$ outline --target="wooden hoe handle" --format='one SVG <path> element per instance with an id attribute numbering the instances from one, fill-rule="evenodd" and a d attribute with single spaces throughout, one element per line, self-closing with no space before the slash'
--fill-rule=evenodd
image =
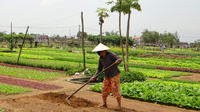
<path id="1" fill-rule="evenodd" d="M 90 83 L 90 80 L 87 81 L 87 82 L 75 91 L 69 96 L 67 97 L 67 101 L 68 100 L 75 94 L 85 86 Z M 94 78 L 97 78 L 100 74 L 114 65 L 116 64 L 114 63 L 108 66 L 108 67 L 104 69 L 95 76 Z"/>

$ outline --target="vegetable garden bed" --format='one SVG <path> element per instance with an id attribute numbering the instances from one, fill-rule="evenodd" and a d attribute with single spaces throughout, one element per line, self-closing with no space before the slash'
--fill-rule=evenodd
<path id="1" fill-rule="evenodd" d="M 200 84 L 191 84 L 175 82 L 162 81 L 156 80 L 150 80 L 152 81 L 138 82 L 136 81 L 132 83 L 127 83 L 121 84 L 121 92 L 122 96 L 132 98 L 140 99 L 146 101 L 151 101 L 160 103 L 176 105 L 180 107 L 186 107 L 196 109 L 200 109 Z M 97 84 L 93 86 L 92 85 L 91 90 L 98 92 L 102 91 L 102 84 Z"/>
<path id="2" fill-rule="evenodd" d="M 5 84 L 0 83 L 0 93 L 7 94 L 17 94 L 27 92 L 31 92 L 31 89 L 18 87 L 19 86 L 13 86 Z"/>
<path id="3" fill-rule="evenodd" d="M 54 85 L 46 84 L 38 82 L 36 82 L 25 80 L 15 78 L 7 77 L 0 76 L 0 82 L 13 85 L 21 86 L 31 88 L 42 90 L 46 90 L 57 89 L 63 88 L 62 87 Z"/>
<path id="4" fill-rule="evenodd" d="M 55 78 L 63 76 L 66 74 L 63 74 L 55 72 L 46 72 L 34 70 L 21 68 L 15 68 L 3 66 L 0 66 L 0 74 L 3 75 L 16 77 L 29 79 L 36 80 L 44 80 L 57 79 Z"/>
<path id="5" fill-rule="evenodd" d="M 156 67 L 156 69 L 165 70 L 178 71 L 187 72 L 196 73 L 200 73 L 200 70 L 198 69 L 192 69 L 184 68 L 170 67 Z"/>

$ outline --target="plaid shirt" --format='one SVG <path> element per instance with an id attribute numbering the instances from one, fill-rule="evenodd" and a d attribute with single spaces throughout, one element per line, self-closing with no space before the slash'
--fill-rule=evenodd
<path id="1" fill-rule="evenodd" d="M 109 65 L 113 64 L 116 60 L 120 60 L 120 64 L 122 60 L 117 55 L 113 53 L 107 52 L 105 56 L 104 57 L 100 57 L 99 60 L 98 67 L 98 71 L 96 72 L 94 76 L 98 75 L 97 74 L 103 70 L 103 68 L 107 68 Z M 114 76 L 115 76 L 120 73 L 120 71 L 117 66 L 119 65 L 117 64 L 115 65 L 114 65 L 110 68 L 105 71 L 104 72 L 104 77 L 106 78 L 110 78 Z"/>

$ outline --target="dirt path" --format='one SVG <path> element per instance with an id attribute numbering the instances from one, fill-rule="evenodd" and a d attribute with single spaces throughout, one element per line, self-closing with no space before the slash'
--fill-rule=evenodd
<path id="1" fill-rule="evenodd" d="M 71 99 L 72 106 L 67 105 L 65 101 L 65 98 L 82 85 L 80 84 L 76 84 L 65 81 L 70 77 L 62 77 L 52 81 L 45 81 L 45 83 L 54 84 L 59 85 L 65 87 L 61 89 L 44 91 L 38 90 L 33 90 L 33 92 L 16 95 L 0 95 L 0 108 L 4 109 L 5 111 L 6 112 L 115 112 L 118 110 L 115 110 L 117 104 L 115 98 L 111 96 L 108 97 L 108 108 L 101 108 L 97 106 L 102 103 L 101 94 L 90 91 L 87 88 L 90 86 L 87 86 L 80 91 L 73 97 Z M 121 112 L 195 112 L 194 110 L 190 110 L 176 107 L 150 103 L 141 101 L 122 98 L 122 104 L 123 110 L 122 108 Z"/>
<path id="2" fill-rule="evenodd" d="M 61 77 L 54 80 L 52 80 L 42 81 L 46 84 L 61 86 L 62 88 L 54 90 L 41 90 L 33 89 L 33 91 L 22 94 L 14 95 L 6 95 L 0 94 L 0 109 L 2 109 L 6 112 L 114 112 L 118 111 L 116 110 L 115 109 L 117 105 L 116 100 L 113 96 L 109 96 L 108 99 L 108 108 L 102 108 L 98 107 L 102 102 L 101 95 L 100 93 L 92 92 L 87 89 L 91 86 L 89 85 L 85 87 L 76 94 L 71 99 L 72 106 L 67 105 L 65 101 L 65 98 L 73 92 L 83 84 L 76 84 L 68 82 L 66 80 L 73 77 Z M 170 106 L 151 103 L 130 99 L 122 98 L 122 108 L 121 112 L 196 112 L 198 111 L 181 108 L 179 108 L 175 106 Z M 80 77 L 78 76 L 72 76 L 75 77 Z"/>
<path id="3" fill-rule="evenodd" d="M 200 74 L 196 73 L 192 73 L 194 74 L 186 76 L 173 77 L 170 79 L 175 79 L 189 81 L 193 81 L 200 82 Z"/>

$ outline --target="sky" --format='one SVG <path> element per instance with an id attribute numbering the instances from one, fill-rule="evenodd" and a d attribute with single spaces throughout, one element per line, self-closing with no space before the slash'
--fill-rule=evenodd
<path id="1" fill-rule="evenodd" d="M 111 6 L 105 4 L 108 0 L 0 0 L 0 32 L 5 31 L 10 34 L 10 27 L 11 21 L 13 24 L 13 31 L 17 33 L 26 31 L 26 27 L 30 25 L 29 33 L 34 33 L 51 35 L 72 36 L 76 35 L 79 30 L 79 25 L 81 25 L 81 12 L 82 10 L 84 15 L 84 19 L 85 31 L 89 34 L 99 34 L 99 24 L 98 17 L 96 12 L 97 8 L 105 8 L 110 9 Z M 178 32 L 180 41 L 185 42 L 193 42 L 200 39 L 200 0 L 140 0 L 140 4 L 142 8 L 141 12 L 135 11 L 137 10 L 132 10 L 131 19 L 130 32 L 130 36 L 141 36 L 142 32 L 146 29 L 150 31 L 156 31 L 160 33 L 169 32 L 173 33 Z M 103 25 L 103 32 L 118 31 L 118 13 L 109 13 L 109 17 L 105 19 L 105 23 Z M 122 20 L 122 32 L 124 36 L 126 35 L 127 19 L 127 15 L 123 15 Z"/>

